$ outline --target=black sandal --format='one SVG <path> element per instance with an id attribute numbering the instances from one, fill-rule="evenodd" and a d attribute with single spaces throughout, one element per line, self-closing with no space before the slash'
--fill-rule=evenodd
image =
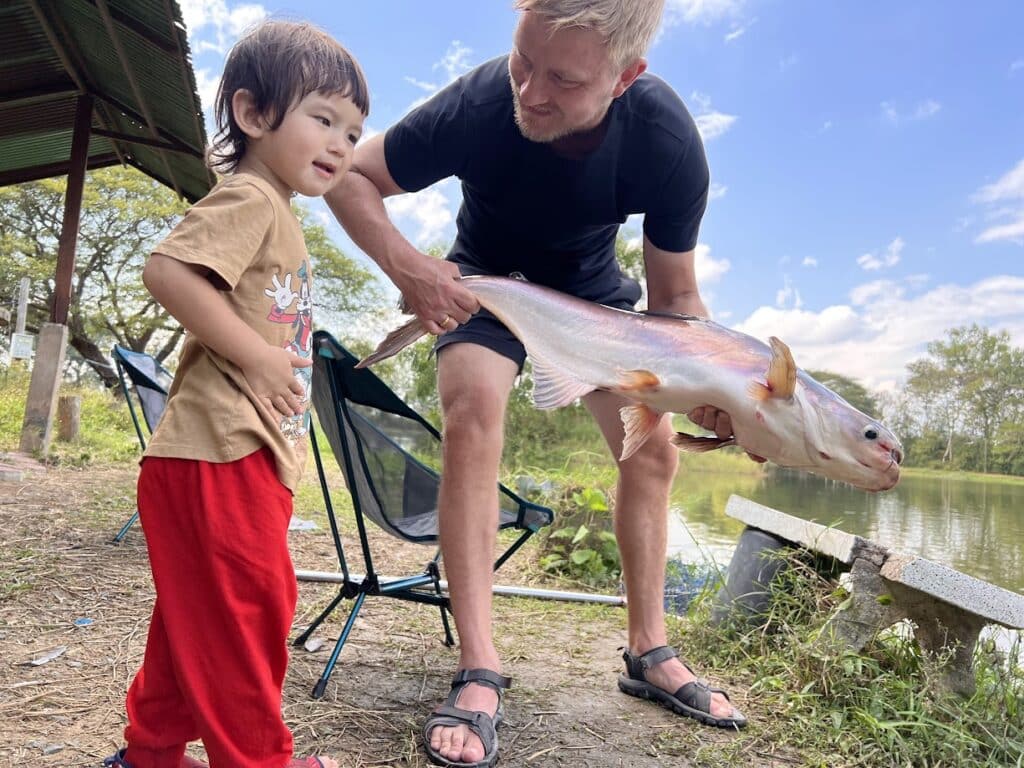
<path id="1" fill-rule="evenodd" d="M 503 692 L 511 687 L 511 679 L 488 669 L 459 670 L 453 679 L 450 692 L 443 705 L 429 715 L 425 722 L 422 734 L 424 749 L 431 763 L 450 768 L 490 768 L 497 760 L 498 741 L 496 730 L 503 720 Z M 472 762 L 451 761 L 430 746 L 430 736 L 433 729 L 440 726 L 454 726 L 465 725 L 478 736 L 486 753 L 480 761 Z M 473 683 L 487 685 L 498 693 L 498 707 L 493 718 L 485 712 L 464 710 L 456 706 L 459 694 L 465 686 Z"/>
<path id="2" fill-rule="evenodd" d="M 748 719 L 733 706 L 733 717 L 717 718 L 710 714 L 712 693 L 720 693 L 729 701 L 729 695 L 722 689 L 710 687 L 706 681 L 699 679 L 683 684 L 673 695 L 646 680 L 646 671 L 660 663 L 678 656 L 678 651 L 668 646 L 659 646 L 637 657 L 624 648 L 623 658 L 626 665 L 626 674 L 619 676 L 618 683 L 620 690 L 629 695 L 654 701 L 679 714 L 693 718 L 704 724 L 724 728 L 744 728 Z M 693 670 L 683 661 L 685 667 L 693 674 Z"/>

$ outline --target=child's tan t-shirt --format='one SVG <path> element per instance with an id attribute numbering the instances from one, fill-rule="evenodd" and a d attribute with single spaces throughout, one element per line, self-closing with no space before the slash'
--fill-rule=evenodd
<path id="1" fill-rule="evenodd" d="M 270 344 L 286 348 L 307 359 L 312 356 L 312 273 L 301 227 L 288 202 L 270 184 L 257 176 L 242 173 L 226 178 L 193 207 L 153 252 L 211 269 L 215 276 L 210 276 L 236 314 Z M 193 459 L 221 463 L 238 460 L 268 445 L 275 455 L 278 478 L 294 493 L 305 463 L 312 368 L 295 368 L 296 377 L 306 386 L 300 413 L 288 419 L 260 402 L 238 368 L 188 334 L 163 415 L 144 455 Z"/>

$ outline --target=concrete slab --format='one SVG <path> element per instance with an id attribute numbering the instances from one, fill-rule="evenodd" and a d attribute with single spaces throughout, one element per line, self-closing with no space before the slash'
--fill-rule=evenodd
<path id="1" fill-rule="evenodd" d="M 986 621 L 1014 629 L 1024 629 L 1024 596 L 1002 588 L 948 567 L 920 557 L 895 552 L 885 561 L 880 573 L 884 579 L 910 588 L 978 616 Z"/>
<path id="2" fill-rule="evenodd" d="M 864 558 L 881 566 L 889 552 L 886 548 L 870 540 L 787 514 L 733 494 L 727 502 L 726 514 L 752 527 L 799 545 L 834 558 L 847 565 L 851 565 L 858 558 Z"/>

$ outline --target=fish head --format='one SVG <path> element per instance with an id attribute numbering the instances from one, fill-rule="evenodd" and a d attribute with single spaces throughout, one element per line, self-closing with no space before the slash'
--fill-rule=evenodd
<path id="1" fill-rule="evenodd" d="M 809 465 L 803 468 L 820 475 L 872 492 L 888 490 L 897 484 L 904 454 L 902 445 L 894 433 L 876 419 L 863 413 L 834 392 L 800 370 L 798 390 L 805 414 L 805 446 Z"/>

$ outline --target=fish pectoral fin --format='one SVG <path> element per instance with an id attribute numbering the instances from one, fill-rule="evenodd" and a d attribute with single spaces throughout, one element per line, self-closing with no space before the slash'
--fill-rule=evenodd
<path id="1" fill-rule="evenodd" d="M 534 391 L 533 400 L 536 408 L 546 410 L 558 408 L 569 404 L 589 393 L 596 388 L 592 385 L 581 381 L 570 374 L 539 359 L 533 357 L 532 362 L 533 369 Z"/>
<path id="2" fill-rule="evenodd" d="M 712 437 L 701 437 L 690 435 L 686 433 L 677 432 L 671 439 L 670 442 L 681 450 L 688 452 L 700 453 L 713 451 L 726 446 L 735 445 L 736 441 L 735 437 L 724 438 Z"/>
<path id="3" fill-rule="evenodd" d="M 622 394 L 636 393 L 655 390 L 662 385 L 658 376 L 649 370 L 638 369 L 634 370 L 619 370 L 618 379 L 609 389 Z"/>
<path id="4" fill-rule="evenodd" d="M 795 391 L 797 374 L 797 368 L 788 346 L 776 337 L 772 336 L 769 340 L 772 352 L 766 376 L 766 383 L 754 382 L 749 386 L 748 391 L 755 399 L 762 401 L 772 398 L 787 399 L 792 397 Z"/>
<path id="5" fill-rule="evenodd" d="M 425 330 L 417 318 L 413 318 L 401 326 L 390 332 L 372 353 L 358 362 L 354 368 L 365 368 L 390 357 L 394 355 L 426 334 Z"/>
<path id="6" fill-rule="evenodd" d="M 620 461 L 624 461 L 631 457 L 647 440 L 660 422 L 662 414 L 641 403 L 636 403 L 620 408 L 620 415 L 624 428 L 624 438 Z"/>

